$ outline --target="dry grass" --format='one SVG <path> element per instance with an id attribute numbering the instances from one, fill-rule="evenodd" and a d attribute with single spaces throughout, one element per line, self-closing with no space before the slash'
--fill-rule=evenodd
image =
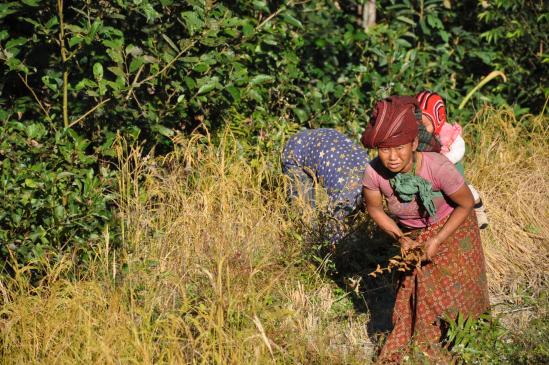
<path id="1" fill-rule="evenodd" d="M 140 150 L 133 150 L 125 154 L 121 145 L 120 184 L 124 247 L 116 252 L 109 247 L 108 234 L 90 271 L 80 280 L 60 279 L 71 268 L 68 260 L 49 270 L 50 274 L 36 289 L 30 286 L 22 274 L 1 286 L 4 296 L 0 324 L 0 349 L 3 363 L 147 363 L 259 364 L 264 363 L 356 363 L 366 360 L 365 348 L 367 315 L 354 313 L 347 297 L 336 298 L 332 283 L 323 280 L 314 267 L 303 260 L 299 236 L 288 217 L 288 210 L 282 188 L 265 188 L 261 185 L 277 186 L 278 174 L 272 170 L 267 159 L 253 168 L 238 155 L 234 141 L 230 137 L 217 148 L 195 136 L 191 140 L 179 139 L 177 151 L 162 160 L 139 159 Z"/>
<path id="2" fill-rule="evenodd" d="M 549 268 L 549 200 L 547 196 L 549 184 L 549 124 L 546 116 L 527 116 L 517 121 L 511 110 L 486 110 L 478 114 L 474 121 L 465 128 L 469 150 L 465 169 L 466 175 L 480 191 L 491 221 L 489 228 L 483 231 L 482 236 L 486 254 L 491 292 L 495 295 L 514 293 L 519 286 L 533 289 L 546 288 Z"/>
<path id="3" fill-rule="evenodd" d="M 38 286 L 30 286 L 23 269 L 13 279 L 1 282 L 0 349 L 2 363 L 44 363 L 48 364 L 101 363 L 159 363 L 230 364 L 297 363 L 339 364 L 368 363 L 372 348 L 366 330 L 368 315 L 356 311 L 348 296 L 319 274 L 315 267 L 302 258 L 303 239 L 286 203 L 277 172 L 269 158 L 259 159 L 253 167 L 240 157 L 235 141 L 227 136 L 219 148 L 194 136 L 190 139 L 180 138 L 175 152 L 161 160 L 139 158 L 139 150 L 120 147 L 120 212 L 123 223 L 123 247 L 113 251 L 108 233 L 89 271 L 77 279 L 64 279 L 72 267 L 68 258 L 48 269 L 48 274 Z M 541 286 L 547 271 L 547 248 L 549 234 L 547 222 L 547 120 L 530 118 L 525 123 L 536 126 L 532 132 L 524 128 L 506 111 L 491 111 L 481 115 L 466 128 L 468 135 L 480 137 L 468 155 L 473 157 L 466 166 L 467 174 L 482 193 L 490 213 L 491 227 L 484 235 L 493 294 L 507 292 L 520 285 Z"/>

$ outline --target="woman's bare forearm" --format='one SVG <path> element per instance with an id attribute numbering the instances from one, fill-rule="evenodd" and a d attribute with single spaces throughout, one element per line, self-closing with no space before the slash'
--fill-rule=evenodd
<path id="1" fill-rule="evenodd" d="M 369 214 L 378 226 L 385 232 L 390 236 L 396 240 L 397 240 L 403 236 L 403 234 L 401 230 L 393 219 L 388 216 L 383 209 L 375 208 L 368 207 L 367 209 Z"/>
<path id="2" fill-rule="evenodd" d="M 436 241 L 440 243 L 445 241 L 449 236 L 455 232 L 460 225 L 464 222 L 471 211 L 471 209 L 466 207 L 458 206 L 453 211 L 444 225 L 440 230 L 435 237 Z"/>
<path id="3" fill-rule="evenodd" d="M 471 193 L 468 187 L 465 185 L 449 198 L 457 205 L 444 225 L 434 238 L 439 243 L 445 241 L 450 235 L 454 233 L 457 229 L 466 219 L 473 209 L 474 201 Z"/>

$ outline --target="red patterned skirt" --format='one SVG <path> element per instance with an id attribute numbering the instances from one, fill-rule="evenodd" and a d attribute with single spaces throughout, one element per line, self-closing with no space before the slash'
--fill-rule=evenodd
<path id="1" fill-rule="evenodd" d="M 399 282 L 393 316 L 394 327 L 382 349 L 378 360 L 382 363 L 399 363 L 412 341 L 428 357 L 436 363 L 440 355 L 444 356 L 439 344 L 443 333 L 442 320 L 446 315 L 453 319 L 459 311 L 466 316 L 478 316 L 489 309 L 489 302 L 484 253 L 481 245 L 480 234 L 475 215 L 473 211 L 455 232 L 439 246 L 438 251 L 431 262 L 402 276 Z M 429 227 L 413 231 L 412 236 L 417 242 L 424 242 L 429 238 L 435 236 L 447 219 Z"/>

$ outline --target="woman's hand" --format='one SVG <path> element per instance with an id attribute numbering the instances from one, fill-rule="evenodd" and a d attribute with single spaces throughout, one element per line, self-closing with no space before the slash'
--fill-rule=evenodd
<path id="1" fill-rule="evenodd" d="M 432 261 L 433 257 L 437 254 L 440 244 L 440 242 L 436 236 L 432 238 L 431 238 L 424 242 L 424 252 L 425 250 L 424 259 L 426 261 Z"/>
<path id="2" fill-rule="evenodd" d="M 372 218 L 379 227 L 394 239 L 397 240 L 404 236 L 401 230 L 393 219 L 391 218 L 384 212 L 382 196 L 380 191 L 376 191 L 363 188 L 363 194 L 364 204 L 370 217 Z"/>
<path id="3" fill-rule="evenodd" d="M 401 246 L 401 250 L 403 254 L 407 253 L 407 252 L 416 247 L 420 245 L 415 241 L 410 238 L 405 236 L 401 236 L 398 240 Z"/>

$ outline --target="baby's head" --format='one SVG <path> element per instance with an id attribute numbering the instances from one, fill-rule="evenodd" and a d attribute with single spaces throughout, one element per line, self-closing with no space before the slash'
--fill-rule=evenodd
<path id="1" fill-rule="evenodd" d="M 444 100 L 436 93 L 428 91 L 424 91 L 417 94 L 416 98 L 422 111 L 422 123 L 428 132 L 438 135 L 443 126 L 446 121 L 446 114 Z"/>

